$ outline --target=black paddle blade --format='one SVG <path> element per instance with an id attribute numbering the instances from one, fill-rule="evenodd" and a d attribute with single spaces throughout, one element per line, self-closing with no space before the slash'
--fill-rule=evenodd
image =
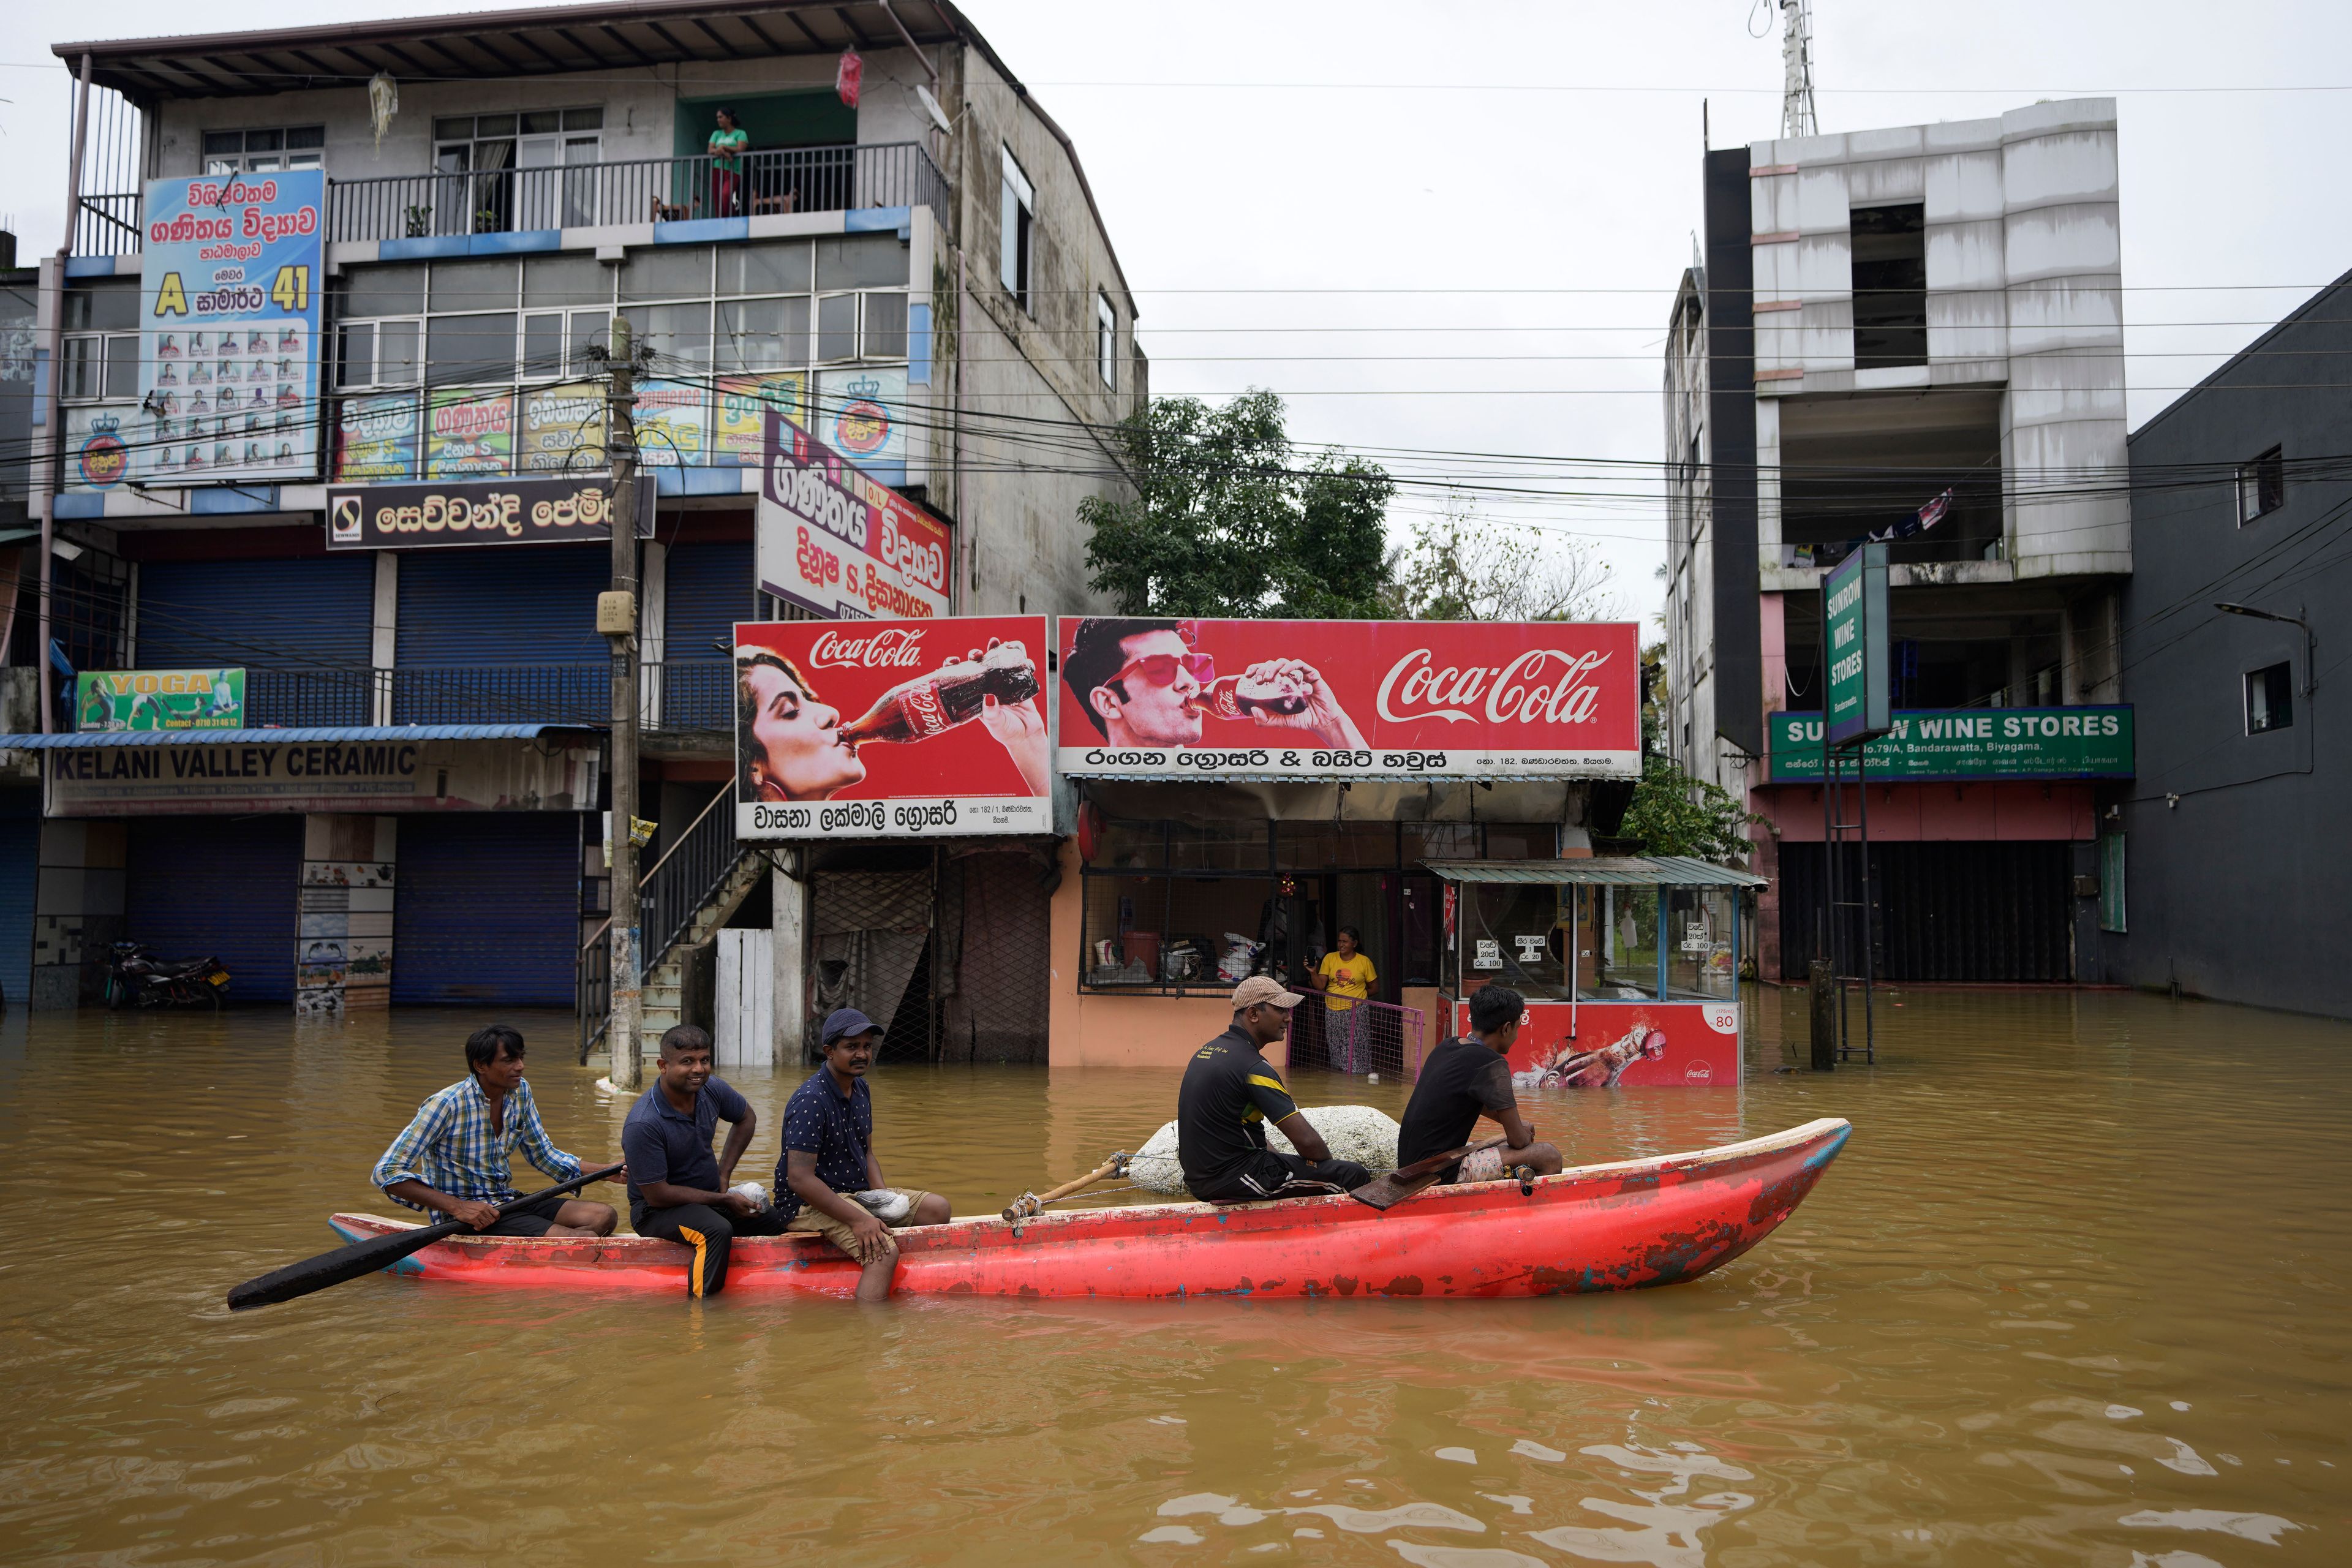
<path id="1" fill-rule="evenodd" d="M 1480 1144 L 1462 1148 L 1428 1157 L 1379 1177 L 1364 1185 L 1351 1190 L 1349 1195 L 1381 1213 L 1436 1183 L 1450 1164 L 1472 1153 L 1505 1142 L 1496 1138 Z"/>
<path id="2" fill-rule="evenodd" d="M 227 1306 L 234 1310 L 285 1302 L 387 1268 L 444 1237 L 467 1228 L 460 1221 L 446 1222 L 372 1238 L 286 1266 L 236 1286 L 226 1296 Z"/>

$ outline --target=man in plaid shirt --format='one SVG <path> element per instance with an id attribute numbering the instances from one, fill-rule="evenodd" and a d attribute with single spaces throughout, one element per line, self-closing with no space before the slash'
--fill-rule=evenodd
<path id="1" fill-rule="evenodd" d="M 613 1205 L 558 1196 L 501 1216 L 495 1206 L 518 1195 L 509 1179 L 509 1160 L 519 1146 L 531 1165 L 556 1182 L 578 1176 L 582 1163 L 555 1147 L 542 1126 L 524 1071 L 524 1040 L 519 1032 L 506 1026 L 489 1026 L 470 1036 L 465 1047 L 469 1076 L 429 1097 L 376 1163 L 371 1180 L 398 1204 L 461 1219 L 480 1234 L 524 1237 L 599 1237 L 612 1234 L 618 1217 Z"/>

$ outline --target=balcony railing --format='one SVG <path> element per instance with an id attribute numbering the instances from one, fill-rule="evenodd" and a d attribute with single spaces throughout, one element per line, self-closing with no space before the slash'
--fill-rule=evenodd
<path id="1" fill-rule="evenodd" d="M 252 727 L 357 726 L 373 723 L 388 711 L 392 724 L 533 722 L 603 727 L 610 721 L 610 662 L 595 660 L 562 663 L 360 670 L 339 668 L 247 668 L 246 722 Z M 726 659 L 676 659 L 646 668 L 644 691 L 648 726 L 667 730 L 730 731 L 733 721 L 733 668 Z"/>
<path id="2" fill-rule="evenodd" d="M 947 181 L 920 142 L 898 142 L 754 151 L 742 154 L 733 173 L 718 169 L 709 155 L 328 181 L 328 238 L 333 241 L 386 241 L 699 219 L 926 205 L 941 212 L 946 205 Z M 139 193 L 84 195 L 76 231 L 76 255 L 121 255 L 140 251 L 142 232 Z"/>

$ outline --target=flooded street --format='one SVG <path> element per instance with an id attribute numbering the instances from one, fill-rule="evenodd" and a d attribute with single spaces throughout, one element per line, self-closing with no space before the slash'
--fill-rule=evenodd
<path id="1" fill-rule="evenodd" d="M 2129 994 L 1909 993 L 1883 1007 L 1879 1067 L 1777 1076 L 1804 997 L 1749 992 L 1746 1089 L 1538 1095 L 1533 1118 L 1576 1162 L 1703 1146 L 1838 1114 L 1857 1131 L 1804 1208 L 1754 1252 L 1696 1283 L 1633 1295 L 1496 1302 L 1013 1303 L 501 1294 L 374 1278 L 232 1320 L 220 1304 L 227 1286 L 331 1243 L 331 1209 L 389 1209 L 365 1183 L 371 1163 L 425 1093 L 462 1076 L 461 1036 L 482 1020 L 453 1011 L 300 1026 L 280 1015 L 9 1017 L 0 1041 L 0 1194 L 10 1218 L 0 1296 L 11 1419 L 0 1446 L 0 1560 L 57 1563 L 1400 1563 L 1422 1565 L 1898 1563 L 2291 1564 L 2345 1562 L 2352 1526 L 2352 1027 Z M 1139 1143 L 1174 1110 L 1171 1072 L 877 1071 L 877 1150 L 890 1176 L 982 1213 Z M 569 1016 L 526 1016 L 537 1096 L 558 1143 L 590 1157 L 614 1149 L 624 1108 L 569 1062 Z M 742 1174 L 767 1180 L 790 1077 L 739 1076 L 761 1125 Z M 1300 1077 L 1299 1099 L 1402 1107 L 1405 1087 Z"/>

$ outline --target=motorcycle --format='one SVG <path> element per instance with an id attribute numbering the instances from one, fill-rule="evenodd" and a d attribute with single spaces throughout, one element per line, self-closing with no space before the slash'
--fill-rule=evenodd
<path id="1" fill-rule="evenodd" d="M 208 1006 L 217 1011 L 222 1007 L 231 976 L 215 957 L 176 961 L 157 959 L 142 943 L 120 941 L 111 944 L 111 955 L 104 982 L 104 1001 L 110 1011 L 129 1006 Z"/>

